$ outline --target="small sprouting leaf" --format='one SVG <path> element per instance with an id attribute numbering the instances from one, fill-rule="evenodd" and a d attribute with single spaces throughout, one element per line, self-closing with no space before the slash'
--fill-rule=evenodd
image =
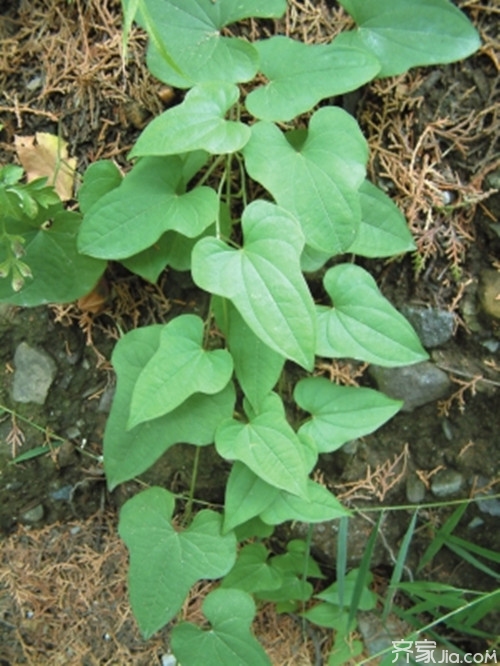
<path id="1" fill-rule="evenodd" d="M 270 566 L 268 560 L 269 556 L 269 552 L 263 544 L 259 543 L 254 543 L 243 547 L 238 554 L 235 565 L 225 577 L 221 585 L 222 588 L 233 588 L 242 590 L 249 593 L 253 593 L 262 590 L 270 590 L 277 589 L 282 584 L 282 577 L 278 571 Z"/>
<path id="2" fill-rule="evenodd" d="M 187 88 L 201 82 L 219 81 L 237 83 L 251 80 L 255 76 L 258 66 L 258 55 L 252 44 L 245 40 L 221 35 L 221 31 L 225 26 L 249 17 L 279 18 L 286 10 L 286 0 L 247 0 L 243 3 L 239 2 L 196 0 L 142 0 L 138 20 L 139 24 L 149 32 L 151 39 L 147 56 L 148 67 L 155 77 L 175 87 Z"/>
<path id="3" fill-rule="evenodd" d="M 357 580 L 360 570 L 358 569 L 352 569 L 345 577 L 343 584 L 342 607 L 349 607 L 352 603 L 356 586 Z M 359 610 L 371 610 L 375 607 L 377 599 L 376 594 L 369 589 L 368 585 L 372 582 L 373 576 L 369 573 L 366 578 L 366 582 L 357 606 Z M 320 599 L 338 607 L 341 605 L 341 599 L 339 591 L 339 583 L 337 581 L 321 592 L 314 597 Z"/>
<path id="4" fill-rule="evenodd" d="M 333 307 L 317 306 L 318 322 L 318 341 L 316 352 L 319 356 L 332 357 L 348 357 L 388 367 L 413 364 L 428 358 L 414 330 L 403 316 L 383 297 L 371 275 L 360 267 L 353 264 L 340 264 L 328 270 L 324 278 L 324 285 L 333 302 Z"/>
<path id="5" fill-rule="evenodd" d="M 335 451 L 346 442 L 368 434 L 374 431 L 398 412 L 403 402 L 389 398 L 381 392 L 368 388 L 339 386 L 322 377 L 310 377 L 298 381 L 294 391 L 294 399 L 300 407 L 311 414 L 312 418 L 304 423 L 299 430 L 299 434 L 305 434 L 311 437 L 320 453 Z"/>
<path id="6" fill-rule="evenodd" d="M 218 204 L 216 192 L 209 187 L 196 187 L 185 194 L 184 179 L 185 162 L 181 156 L 142 158 L 118 186 L 96 201 L 85 216 L 79 236 L 79 248 L 81 252 L 95 257 L 121 259 L 132 256 L 150 247 L 168 230 L 175 230 L 189 237 L 197 237 L 216 219 Z"/>
<path id="7" fill-rule="evenodd" d="M 411 67 L 447 63 L 466 58 L 477 50 L 481 44 L 479 34 L 464 14 L 448 0 L 406 0 L 399 2 L 392 0 L 378 0 L 374 3 L 363 0 L 340 0 L 340 4 L 351 14 L 358 26 L 356 30 L 338 35 L 336 43 L 365 49 L 377 57 L 382 66 L 379 76 L 391 76 L 403 73 Z"/>
<path id="8" fill-rule="evenodd" d="M 273 123 L 259 122 L 252 127 L 252 136 L 243 151 L 246 166 L 250 176 L 269 190 L 279 205 L 292 213 L 299 221 L 306 239 L 306 244 L 331 256 L 345 251 L 353 242 L 361 220 L 361 206 L 359 200 L 358 190 L 365 177 L 365 166 L 368 154 L 367 144 L 354 118 L 340 108 L 325 107 L 318 110 L 312 117 L 307 131 L 298 130 L 283 134 Z"/>
<path id="9" fill-rule="evenodd" d="M 130 154 L 130 157 L 173 155 L 199 150 L 204 150 L 212 154 L 220 154 L 236 152 L 246 144 L 250 136 L 250 128 L 241 122 L 226 120 L 224 115 L 238 101 L 239 91 L 236 85 L 219 82 L 200 84 L 190 90 L 182 103 L 166 111 L 151 122 L 141 134 Z"/>
<path id="10" fill-rule="evenodd" d="M 311 369 L 313 364 L 315 339 L 313 301 L 300 268 L 300 255 L 305 241 L 297 221 L 284 210 L 268 202 L 255 201 L 245 209 L 242 219 L 244 245 L 240 250 L 235 250 L 222 241 L 214 238 L 204 238 L 197 243 L 192 253 L 192 275 L 197 285 L 211 293 L 225 297 L 231 301 L 252 331 L 267 345 L 279 354 L 296 362 L 307 369 Z"/>
<path id="11" fill-rule="evenodd" d="M 183 443 L 201 446 L 213 443 L 216 429 L 220 422 L 232 416 L 235 399 L 234 385 L 230 382 L 220 393 L 212 395 L 198 393 L 193 395 L 170 413 L 156 419 L 142 423 L 131 430 L 125 430 L 130 411 L 130 405 L 134 388 L 141 372 L 158 350 L 163 326 L 155 325 L 132 330 L 119 340 L 113 351 L 112 362 L 117 374 L 117 387 L 104 435 L 104 464 L 108 485 L 111 490 L 121 483 L 137 476 L 154 464 L 158 458 L 174 444 Z"/>
<path id="12" fill-rule="evenodd" d="M 225 507 L 224 532 L 231 530 L 258 515 L 278 496 L 279 489 L 267 483 L 254 473 L 243 463 L 236 461 L 233 465 L 225 488 Z"/>
<path id="13" fill-rule="evenodd" d="M 256 611 L 254 603 L 250 595 L 241 590 L 229 589 L 217 589 L 210 593 L 203 602 L 203 612 L 211 624 L 210 630 L 204 630 L 190 623 L 184 622 L 173 627 L 171 640 L 173 652 L 183 666 L 233 666 L 237 664 L 243 666 L 271 666 L 271 662 L 260 644 L 251 632 L 250 627 Z"/>
<path id="14" fill-rule="evenodd" d="M 23 262 L 30 270 L 33 277 L 25 280 L 19 292 L 13 291 L 10 281 L 0 279 L 0 301 L 26 307 L 31 307 L 52 302 L 62 303 L 73 301 L 85 295 L 92 290 L 106 268 L 106 262 L 83 255 L 77 251 L 77 236 L 81 222 L 81 216 L 75 212 L 67 211 L 60 204 L 46 209 L 40 209 L 36 218 L 28 220 L 6 220 L 6 231 L 25 238 Z"/>
<path id="15" fill-rule="evenodd" d="M 126 502 L 120 513 L 119 532 L 130 552 L 129 591 L 132 608 L 143 635 L 148 638 L 172 619 L 181 608 L 192 585 L 202 579 L 214 579 L 224 576 L 232 567 L 236 558 L 236 540 L 233 532 L 221 536 L 221 516 L 213 511 L 204 510 L 198 513 L 189 527 L 180 533 L 176 531 L 171 523 L 175 501 L 174 496 L 163 488 L 153 487 L 135 496 Z"/>
<path id="16" fill-rule="evenodd" d="M 246 107 L 257 118 L 268 121 L 289 121 L 296 116 L 309 110 L 322 99 L 345 93 L 355 89 L 374 78 L 380 68 L 379 61 L 365 50 L 340 47 L 334 42 L 328 45 L 312 45 L 293 40 L 284 36 L 277 36 L 254 43 L 260 57 L 260 70 L 269 82 L 255 89 L 246 98 Z"/>
<path id="17" fill-rule="evenodd" d="M 387 257 L 414 250 L 416 246 L 405 219 L 400 210 L 384 192 L 366 180 L 359 189 L 359 193 L 362 215 L 361 223 L 356 237 L 353 243 L 349 248 L 349 252 L 370 258 L 381 257 Z"/>
<path id="18" fill-rule="evenodd" d="M 246 423 L 231 419 L 220 424 L 215 435 L 216 449 L 221 456 L 229 460 L 240 460 L 257 475 L 271 485 L 307 499 L 307 478 L 309 471 L 309 462 L 305 447 L 285 418 L 282 402 L 275 396 L 276 400 L 268 400 L 265 404 L 266 409 Z"/>
<path id="19" fill-rule="evenodd" d="M 147 363 L 138 377 L 132 394 L 128 430 L 146 421 L 152 420 L 169 413 L 195 393 L 214 394 L 223 390 L 230 380 L 233 370 L 232 358 L 227 350 L 206 351 L 203 347 L 203 320 L 195 315 L 181 315 L 170 321 L 161 331 L 158 349 Z"/>
<path id="20" fill-rule="evenodd" d="M 122 176 L 116 165 L 110 160 L 99 160 L 89 166 L 85 172 L 82 185 L 78 191 L 77 196 L 79 202 L 81 213 L 86 214 L 91 207 L 103 196 L 120 185 L 122 181 Z"/>

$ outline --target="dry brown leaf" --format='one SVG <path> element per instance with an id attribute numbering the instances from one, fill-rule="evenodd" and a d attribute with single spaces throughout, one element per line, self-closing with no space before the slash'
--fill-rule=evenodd
<path id="1" fill-rule="evenodd" d="M 76 163 L 76 158 L 68 158 L 67 142 L 57 136 L 47 133 L 38 132 L 35 136 L 14 136 L 16 151 L 20 162 L 26 173 L 28 182 L 38 178 L 48 177 L 47 185 L 53 185 L 60 198 L 64 201 L 72 198 Z"/>

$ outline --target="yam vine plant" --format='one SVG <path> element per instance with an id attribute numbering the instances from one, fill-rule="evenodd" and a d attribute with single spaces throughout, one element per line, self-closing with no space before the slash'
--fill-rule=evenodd
<path id="1" fill-rule="evenodd" d="M 216 453 L 231 464 L 222 514 L 208 508 L 194 513 L 195 475 L 182 530 L 173 525 L 176 497 L 165 488 L 151 487 L 127 501 L 121 512 L 119 530 L 130 551 L 129 589 L 132 608 L 145 638 L 176 618 L 192 586 L 203 578 L 222 581 L 203 603 L 210 630 L 181 621 L 172 629 L 172 650 L 183 666 L 248 664 L 254 666 L 271 662 L 250 630 L 257 600 L 275 601 L 280 609 L 300 608 L 313 594 L 307 578 L 322 576 L 303 541 L 291 541 L 285 554 L 272 556 L 262 540 L 284 521 L 318 522 L 350 515 L 329 490 L 310 478 L 319 456 L 378 428 L 398 411 L 402 403 L 370 388 L 340 387 L 312 374 L 316 357 L 350 358 L 391 367 L 416 363 L 428 357 L 411 326 L 380 292 L 372 276 L 349 257 L 389 257 L 415 249 L 402 214 L 383 191 L 365 178 L 369 147 L 355 119 L 339 106 L 327 103 L 377 78 L 400 74 L 413 66 L 446 63 L 467 57 L 479 47 L 479 36 L 466 17 L 448 0 L 340 0 L 357 25 L 324 45 L 311 45 L 280 35 L 252 42 L 229 35 L 225 28 L 246 18 L 277 19 L 285 13 L 287 0 L 123 0 L 124 49 L 134 20 L 148 33 L 147 63 L 151 73 L 161 81 L 184 92 L 182 101 L 150 122 L 131 151 L 132 169 L 123 177 L 112 161 L 100 161 L 88 167 L 78 194 L 80 213 L 67 213 L 60 203 L 44 195 L 43 185 L 22 185 L 18 168 L 8 166 L 0 176 L 2 271 L 1 300 L 25 306 L 74 299 L 88 292 L 111 259 L 153 283 L 166 268 L 190 272 L 195 285 L 210 296 L 205 316 L 182 314 L 161 325 L 146 326 L 124 334 L 112 355 L 118 385 L 104 435 L 104 465 L 110 490 L 145 471 L 174 444 L 183 442 L 199 448 L 215 444 Z M 373 594 L 353 584 L 355 571 L 336 589 L 337 582 L 318 596 L 324 603 L 310 618 L 327 617 L 342 638 L 355 626 L 355 609 L 373 607 Z M 286 361 L 301 368 L 293 393 L 297 413 L 306 415 L 300 424 L 290 424 L 279 388 Z M 322 268 L 325 299 L 318 305 L 313 299 L 307 278 Z M 266 194 L 251 201 L 252 181 Z M 295 121 L 308 113 L 305 130 Z"/>

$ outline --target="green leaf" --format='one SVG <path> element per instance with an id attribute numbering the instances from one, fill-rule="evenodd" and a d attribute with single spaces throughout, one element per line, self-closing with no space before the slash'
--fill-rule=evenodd
<path id="1" fill-rule="evenodd" d="M 250 403 L 257 409 L 263 400 L 272 390 L 278 381 L 284 366 L 284 360 L 282 356 L 265 344 L 253 332 L 245 322 L 235 307 L 228 303 L 228 324 L 226 338 L 229 350 L 233 358 L 236 378 Z"/>
<path id="2" fill-rule="evenodd" d="M 307 487 L 308 463 L 305 447 L 286 420 L 281 402 L 277 400 L 278 405 L 270 401 L 266 404 L 266 410 L 251 419 L 247 424 L 231 419 L 221 423 L 216 432 L 215 440 L 217 452 L 226 459 L 241 461 L 258 476 L 271 485 L 307 499 L 308 493 Z"/>
<path id="3" fill-rule="evenodd" d="M 236 461 L 233 465 L 226 484 L 225 493 L 225 502 L 224 533 L 248 521 L 261 513 L 279 494 L 279 489 L 267 483 L 254 473 L 243 463 Z"/>
<path id="4" fill-rule="evenodd" d="M 327 45 L 311 45 L 296 41 L 284 36 L 276 36 L 269 39 L 253 43 L 260 56 L 260 70 L 269 82 L 264 86 L 258 87 L 249 94 L 246 100 L 247 109 L 256 117 L 268 121 L 288 121 L 309 110 L 324 98 L 339 95 L 358 88 L 365 83 L 373 79 L 380 69 L 380 62 L 365 50 L 340 47 L 335 43 Z"/>
<path id="5" fill-rule="evenodd" d="M 322 522 L 339 518 L 350 514 L 327 488 L 309 479 L 307 483 L 308 498 L 300 497 L 284 490 L 280 491 L 276 498 L 258 515 L 266 524 L 277 525 L 291 520 L 312 523 Z"/>
<path id="6" fill-rule="evenodd" d="M 203 611 L 211 626 L 210 630 L 203 630 L 190 623 L 182 623 L 174 627 L 171 640 L 173 652 L 183 666 L 237 666 L 271 666 L 271 662 L 258 642 L 251 632 L 250 627 L 256 611 L 254 602 L 250 596 L 241 590 L 217 589 L 209 594 L 203 602 Z"/>
<path id="7" fill-rule="evenodd" d="M 283 209 L 265 201 L 255 201 L 245 209 L 242 219 L 244 245 L 240 250 L 235 250 L 222 241 L 214 238 L 205 238 L 198 242 L 192 253 L 192 275 L 197 285 L 213 294 L 223 296 L 231 301 L 252 331 L 267 345 L 279 354 L 296 362 L 307 369 L 312 369 L 314 358 L 315 334 L 313 301 L 300 268 L 300 255 L 304 242 L 303 235 L 295 219 Z"/>
<path id="8" fill-rule="evenodd" d="M 174 230 L 192 238 L 198 236 L 216 219 L 218 204 L 216 192 L 209 187 L 197 187 L 185 194 L 185 160 L 179 156 L 163 158 L 147 158 L 140 160 L 119 186 L 106 194 L 93 205 L 85 216 L 79 236 L 79 251 L 92 256 L 113 259 L 123 259 L 136 254 L 153 245 L 166 230 Z"/>
<path id="9" fill-rule="evenodd" d="M 81 212 L 85 215 L 93 205 L 106 194 L 120 185 L 122 181 L 122 176 L 116 165 L 110 160 L 99 160 L 89 166 L 85 172 L 82 185 L 79 189 L 77 195 Z"/>
<path id="10" fill-rule="evenodd" d="M 201 237 L 213 236 L 217 230 L 214 223 L 205 229 L 201 235 L 194 238 L 189 238 L 175 231 L 168 231 L 163 234 L 154 245 L 139 253 L 125 259 L 121 263 L 129 270 L 154 283 L 168 265 L 177 271 L 186 271 L 191 269 L 191 255 L 194 246 Z M 222 233 L 230 235 L 231 221 L 224 214 L 224 206 L 220 206 L 219 221 Z"/>
<path id="11" fill-rule="evenodd" d="M 147 29 L 152 38 L 149 46 L 147 59 L 148 67 L 155 77 L 175 87 L 187 88 L 199 82 L 222 81 L 234 83 L 248 81 L 255 76 L 258 66 L 258 53 L 248 41 L 220 35 L 223 27 L 248 17 L 279 18 L 286 9 L 286 0 L 247 0 L 243 2 L 234 2 L 203 0 L 143 0 L 143 12 L 139 14 L 138 22 Z M 146 22 L 146 11 L 155 20 Z"/>
<path id="12" fill-rule="evenodd" d="M 379 76 L 390 76 L 400 74 L 412 67 L 436 64 L 443 64 L 466 58 L 480 47 L 480 36 L 465 15 L 448 0 L 378 0 L 374 3 L 363 0 L 340 0 L 340 4 L 348 11 L 357 23 L 357 30 L 340 35 L 335 41 L 343 46 L 347 45 L 365 49 L 377 57 L 382 66 Z"/>
<path id="13" fill-rule="evenodd" d="M 344 607 L 350 607 L 354 599 L 354 594 L 360 569 L 354 569 L 347 574 L 343 583 L 343 587 L 344 593 L 342 602 Z M 377 599 L 376 594 L 369 590 L 368 586 L 372 581 L 373 576 L 369 573 L 366 578 L 366 584 L 363 588 L 358 602 L 357 609 L 366 611 L 371 610 L 375 607 Z M 335 582 L 327 588 L 314 597 L 327 602 L 338 607 L 340 604 L 340 600 L 338 590 L 338 582 Z"/>
<path id="14" fill-rule="evenodd" d="M 236 85 L 219 82 L 200 84 L 190 90 L 182 103 L 166 111 L 151 122 L 141 134 L 130 154 L 129 157 L 174 155 L 199 150 L 205 150 L 209 153 L 216 154 L 231 153 L 240 150 L 247 142 L 250 136 L 250 128 L 241 122 L 224 120 L 225 113 L 238 101 L 239 91 Z"/>
<path id="15" fill-rule="evenodd" d="M 212 395 L 194 394 L 181 405 L 166 415 L 143 423 L 130 430 L 125 430 L 130 411 L 130 405 L 134 388 L 141 372 L 158 350 L 163 329 L 162 324 L 132 330 L 119 340 L 113 351 L 112 362 L 117 374 L 117 385 L 110 415 L 107 421 L 104 436 L 104 466 L 110 491 L 120 483 L 136 477 L 150 467 L 171 446 L 180 442 L 201 446 L 213 443 L 216 429 L 220 422 L 232 416 L 235 400 L 235 391 L 231 382 L 219 393 Z"/>
<path id="16" fill-rule="evenodd" d="M 161 331 L 158 350 L 154 354 L 138 376 L 132 395 L 128 430 L 146 421 L 154 419 L 169 413 L 195 393 L 214 394 L 223 390 L 230 380 L 233 370 L 232 358 L 227 350 L 206 351 L 203 347 L 203 320 L 195 315 L 181 315 L 170 321 Z"/>
<path id="17" fill-rule="evenodd" d="M 239 553 L 235 565 L 225 577 L 221 585 L 222 588 L 233 588 L 242 590 L 249 593 L 253 593 L 262 590 L 273 590 L 279 588 L 282 582 L 282 576 L 275 568 L 271 567 L 268 561 L 269 556 L 269 552 L 263 544 L 259 543 L 254 543 L 243 547 Z"/>
<path id="18" fill-rule="evenodd" d="M 301 426 L 299 433 L 307 435 L 313 439 L 320 453 L 333 452 L 345 443 L 373 432 L 398 412 L 403 402 L 389 398 L 381 392 L 368 388 L 339 386 L 322 377 L 310 377 L 298 381 L 294 391 L 294 399 L 300 407 L 311 414 L 312 418 Z"/>
<path id="19" fill-rule="evenodd" d="M 365 178 L 365 166 L 368 154 L 367 144 L 354 118 L 340 108 L 325 107 L 318 110 L 311 118 L 308 131 L 300 130 L 283 134 L 273 123 L 259 122 L 252 127 L 252 135 L 243 152 L 247 169 L 251 177 L 269 190 L 279 205 L 292 213 L 299 221 L 306 239 L 306 244 L 331 256 L 345 251 L 353 242 L 361 220 L 361 207 L 357 190 Z"/>
<path id="20" fill-rule="evenodd" d="M 356 238 L 349 248 L 349 252 L 370 258 L 379 257 L 387 257 L 414 250 L 416 247 L 404 217 L 399 209 L 385 193 L 367 180 L 359 188 L 362 217 Z"/>
<path id="21" fill-rule="evenodd" d="M 81 222 L 81 216 L 75 212 L 65 211 L 61 204 L 48 209 L 40 209 L 36 218 L 30 221 L 9 219 L 5 221 L 6 231 L 25 238 L 23 261 L 31 270 L 33 278 L 26 278 L 21 289 L 17 292 L 13 290 L 10 279 L 0 279 L 0 301 L 26 307 L 31 307 L 52 302 L 63 303 L 73 301 L 87 294 L 93 289 L 106 267 L 106 262 L 80 254 L 77 249 L 77 237 Z"/>
<path id="22" fill-rule="evenodd" d="M 318 341 L 316 352 L 319 356 L 332 357 L 348 357 L 389 367 L 412 364 L 424 360 L 429 357 L 422 347 L 417 335 L 404 317 L 384 298 L 370 274 L 360 267 L 353 264 L 340 264 L 328 270 L 324 278 L 324 285 L 333 302 L 334 307 L 317 306 L 318 320 Z"/>
<path id="23" fill-rule="evenodd" d="M 164 489 L 153 487 L 137 495 L 126 502 L 120 513 L 119 532 L 130 552 L 129 591 L 132 608 L 142 633 L 146 639 L 166 624 L 178 613 L 192 585 L 202 579 L 215 579 L 225 575 L 233 566 L 236 556 L 236 542 L 233 532 L 221 537 L 221 516 L 207 509 L 198 513 L 189 527 L 180 533 L 175 530 L 171 522 L 175 502 L 174 496 Z"/>

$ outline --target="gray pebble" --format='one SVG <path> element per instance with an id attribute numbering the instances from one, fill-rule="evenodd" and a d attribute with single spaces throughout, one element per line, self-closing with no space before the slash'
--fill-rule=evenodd
<path id="1" fill-rule="evenodd" d="M 378 389 L 390 397 L 404 400 L 402 411 L 410 412 L 418 407 L 445 397 L 449 392 L 451 385 L 450 379 L 446 373 L 428 360 L 417 364 L 393 368 L 389 368 L 376 365 L 371 366 L 369 372 L 376 382 Z"/>
<path id="2" fill-rule="evenodd" d="M 431 308 L 412 306 L 405 306 L 402 310 L 402 312 L 412 325 L 419 337 L 424 347 L 429 349 L 443 345 L 450 340 L 453 335 L 455 324 L 455 318 L 452 312 L 435 308 Z"/>
<path id="3" fill-rule="evenodd" d="M 38 504 L 32 508 L 22 513 L 20 517 L 21 522 L 28 524 L 34 524 L 42 520 L 45 514 L 44 508 L 42 504 Z"/>
<path id="4" fill-rule="evenodd" d="M 419 504 L 424 500 L 425 496 L 426 489 L 424 484 L 415 474 L 410 474 L 407 479 L 406 484 L 406 493 L 407 501 L 412 504 Z"/>
<path id="5" fill-rule="evenodd" d="M 15 370 L 13 380 L 12 397 L 15 402 L 44 404 L 50 387 L 58 370 L 54 361 L 46 352 L 30 347 L 27 343 L 23 342 L 18 345 L 14 357 Z"/>
<path id="6" fill-rule="evenodd" d="M 437 473 L 433 478 L 431 482 L 431 489 L 434 495 L 438 497 L 447 497 L 455 494 L 460 491 L 464 483 L 464 478 L 462 474 L 455 470 L 448 468 Z"/>

